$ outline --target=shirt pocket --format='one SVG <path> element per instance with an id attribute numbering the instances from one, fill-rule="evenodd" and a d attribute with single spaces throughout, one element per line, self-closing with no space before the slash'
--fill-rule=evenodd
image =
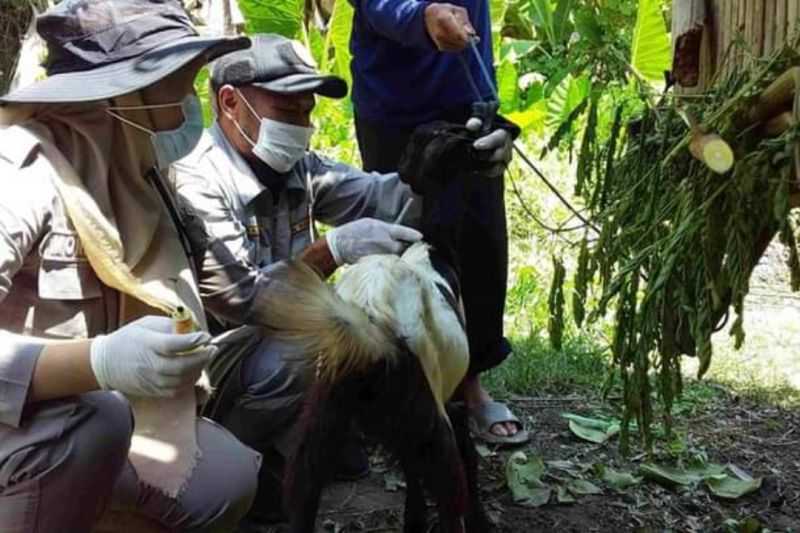
<path id="1" fill-rule="evenodd" d="M 40 253 L 41 261 L 38 274 L 38 291 L 40 299 L 72 301 L 96 299 L 102 297 L 101 283 L 85 256 L 77 233 L 53 231 L 46 236 L 40 247 Z"/>

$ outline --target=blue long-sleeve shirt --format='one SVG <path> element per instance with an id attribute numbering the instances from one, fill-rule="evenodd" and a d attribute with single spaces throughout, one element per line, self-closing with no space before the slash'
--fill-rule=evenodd
<path id="1" fill-rule="evenodd" d="M 361 119 L 390 126 L 409 127 L 440 118 L 443 111 L 462 107 L 475 101 L 476 97 L 457 54 L 438 51 L 425 29 L 424 10 L 431 2 L 416 0 L 350 0 L 355 10 L 350 46 L 353 59 L 351 66 L 353 77 L 353 100 L 357 116 Z M 491 39 L 491 20 L 487 0 L 449 0 L 449 3 L 463 7 L 468 11 L 471 23 L 481 39 L 478 48 L 494 79 Z M 479 66 L 472 52 L 468 49 L 463 52 L 484 99 L 491 98 L 491 90 L 481 74 Z"/>

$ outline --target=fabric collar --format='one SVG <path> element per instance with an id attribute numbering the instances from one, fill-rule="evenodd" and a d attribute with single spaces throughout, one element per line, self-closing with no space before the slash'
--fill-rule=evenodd
<path id="1" fill-rule="evenodd" d="M 272 194 L 266 186 L 255 175 L 250 166 L 227 139 L 218 122 L 215 121 L 208 131 L 215 144 L 221 147 L 236 169 L 235 186 L 244 205 L 250 208 L 256 204 L 263 205 L 264 209 L 269 212 L 263 214 L 271 214 L 272 202 L 262 200 L 263 195 L 267 195 L 271 200 Z M 290 172 L 285 188 L 291 209 L 299 206 L 305 197 L 307 189 L 304 178 L 306 166 L 304 157 Z"/>

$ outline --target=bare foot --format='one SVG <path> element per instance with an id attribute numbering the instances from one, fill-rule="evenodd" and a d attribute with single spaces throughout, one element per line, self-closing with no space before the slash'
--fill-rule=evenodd
<path id="1" fill-rule="evenodd" d="M 463 399 L 467 409 L 474 409 L 488 402 L 492 401 L 492 398 L 486 390 L 481 385 L 479 376 L 472 376 L 466 377 L 463 383 L 462 388 Z M 519 430 L 518 425 L 512 422 L 499 422 L 491 426 L 490 431 L 497 436 L 514 436 Z"/>

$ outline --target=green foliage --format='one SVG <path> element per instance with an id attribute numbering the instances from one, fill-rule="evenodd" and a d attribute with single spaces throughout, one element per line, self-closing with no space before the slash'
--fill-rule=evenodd
<path id="1" fill-rule="evenodd" d="M 349 49 L 349 41 L 352 28 L 353 8 L 347 0 L 336 0 L 333 11 L 326 40 L 325 48 L 328 54 L 332 53 L 333 57 L 332 63 L 328 61 L 322 61 L 322 71 L 332 71 L 348 81 L 348 86 L 352 85 L 352 80 L 350 68 L 351 56 Z M 326 54 L 325 58 L 330 61 L 330 56 Z"/>
<path id="2" fill-rule="evenodd" d="M 278 33 L 290 37 L 296 37 L 300 32 L 303 24 L 304 0 L 238 0 L 239 5 L 246 22 L 246 33 L 250 34 L 261 33 Z"/>
<path id="3" fill-rule="evenodd" d="M 209 127 L 213 121 L 213 113 L 209 101 L 209 71 L 207 67 L 203 67 L 198 74 L 195 80 L 194 85 L 197 95 L 203 105 L 202 107 L 203 111 L 204 126 Z"/>
<path id="4" fill-rule="evenodd" d="M 591 211 L 591 221 L 600 230 L 590 250 L 588 275 L 598 275 L 603 293 L 590 319 L 604 316 L 608 305 L 615 305 L 612 352 L 622 380 L 626 407 L 621 441 L 626 445 L 630 423 L 636 422 L 647 446 L 651 443 L 650 428 L 653 416 L 653 391 L 665 406 L 665 428 L 670 431 L 670 410 L 682 387 L 680 355 L 687 352 L 699 358 L 698 375 L 706 373 L 712 357 L 711 335 L 732 304 L 736 317 L 731 330 L 739 346 L 744 338 L 743 321 L 744 299 L 749 290 L 749 277 L 760 255 L 759 246 L 789 224 L 787 196 L 792 167 L 791 158 L 783 157 L 800 135 L 795 128 L 774 139 L 763 139 L 758 132 L 739 123 L 751 105 L 751 98 L 788 67 L 800 63 L 800 55 L 788 48 L 750 69 L 740 69 L 709 91 L 701 102 L 683 103 L 688 112 L 731 144 L 738 158 L 733 170 L 722 177 L 692 157 L 686 147 L 687 128 L 675 107 L 661 106 L 658 112 L 647 110 L 623 128 L 628 111 L 623 105 L 616 108 L 609 140 L 597 144 L 592 153 L 604 152 L 602 164 L 593 164 L 593 171 L 585 176 L 581 192 Z"/>
<path id="5" fill-rule="evenodd" d="M 632 46 L 632 66 L 647 80 L 661 82 L 664 78 L 664 71 L 671 69 L 671 51 L 670 42 L 661 8 L 662 2 L 658 0 L 639 0 L 639 8 Z"/>
<path id="6" fill-rule="evenodd" d="M 561 394 L 579 391 L 599 394 L 604 376 L 608 373 L 609 358 L 604 348 L 586 336 L 572 335 L 565 337 L 561 350 L 554 350 L 547 337 L 537 332 L 527 337 L 514 339 L 512 354 L 504 363 L 483 376 L 482 381 L 495 396 L 502 397 L 511 394 L 529 395 L 534 391 L 538 394 Z"/>

